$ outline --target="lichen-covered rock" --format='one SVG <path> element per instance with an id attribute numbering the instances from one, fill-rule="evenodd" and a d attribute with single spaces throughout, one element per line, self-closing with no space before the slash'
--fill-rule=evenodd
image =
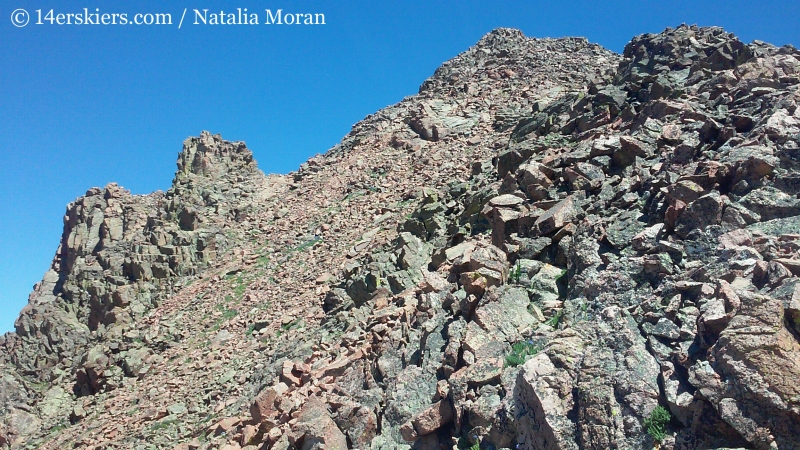
<path id="1" fill-rule="evenodd" d="M 262 176 L 245 145 L 206 133 L 186 141 L 172 186 L 167 192 L 135 197 L 115 185 L 92 189 L 68 207 L 61 245 L 49 270 L 37 285 L 12 334 L 0 338 L 0 446 L 128 448 L 328 448 L 431 449 L 478 445 L 486 449 L 795 448 L 800 424 L 800 340 L 800 179 L 797 175 L 799 54 L 795 48 L 743 43 L 721 29 L 684 26 L 635 37 L 620 56 L 578 38 L 531 39 L 514 30 L 498 29 L 436 71 L 414 95 L 359 122 L 341 143 L 288 176 Z"/>
<path id="2" fill-rule="evenodd" d="M 546 354 L 542 353 L 526 363 L 520 373 L 520 379 L 517 383 L 518 389 L 518 401 L 526 406 L 524 414 L 517 419 L 518 441 L 526 449 L 554 449 L 563 450 L 579 448 L 575 440 L 576 426 L 569 416 L 574 407 L 573 386 L 572 378 L 567 371 L 556 367 Z"/>
<path id="3" fill-rule="evenodd" d="M 297 418 L 297 422 L 293 428 L 295 435 L 295 447 L 302 450 L 341 449 L 347 448 L 347 441 L 345 436 L 331 418 L 324 403 L 318 401 L 310 398 L 301 409 Z"/>

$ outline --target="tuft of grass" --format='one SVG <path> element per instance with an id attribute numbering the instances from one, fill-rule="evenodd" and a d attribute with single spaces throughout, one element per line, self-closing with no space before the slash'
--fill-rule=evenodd
<path id="1" fill-rule="evenodd" d="M 666 436 L 666 426 L 670 421 L 672 417 L 669 411 L 665 408 L 661 406 L 657 406 L 651 413 L 649 417 L 644 420 L 644 426 L 647 432 L 653 439 L 655 441 L 660 443 Z"/>
<path id="2" fill-rule="evenodd" d="M 164 429 L 169 427 L 176 423 L 177 423 L 178 419 L 170 419 L 161 421 L 155 423 L 150 426 L 151 431 L 156 431 Z"/>
<path id="3" fill-rule="evenodd" d="M 241 298 L 243 295 L 247 287 L 247 284 L 243 281 L 241 277 L 237 277 L 237 284 L 234 288 L 234 293 L 236 298 Z"/>
<path id="4" fill-rule="evenodd" d="M 555 313 L 551 318 L 547 320 L 546 324 L 554 328 L 558 328 L 559 325 L 564 315 L 564 311 L 560 310 Z"/>
<path id="5" fill-rule="evenodd" d="M 456 448 L 459 450 L 480 450 L 480 442 L 476 442 L 475 444 L 471 445 L 466 435 L 462 435 L 458 440 Z"/>
<path id="6" fill-rule="evenodd" d="M 276 337 L 280 337 L 283 334 L 293 329 L 297 329 L 302 328 L 303 324 L 302 319 L 297 319 L 289 323 L 281 325 L 279 330 L 276 333 Z"/>
<path id="7" fill-rule="evenodd" d="M 51 434 L 56 434 L 63 430 L 67 428 L 67 425 L 63 424 L 59 424 L 54 426 L 49 430 L 50 435 Z"/>
<path id="8" fill-rule="evenodd" d="M 519 282 L 521 277 L 521 265 L 519 261 L 520 260 L 518 260 L 515 266 L 511 271 L 509 275 L 509 283 L 512 283 L 516 285 L 520 283 Z"/>
<path id="9" fill-rule="evenodd" d="M 315 237 L 301 244 L 295 248 L 290 250 L 290 254 L 292 252 L 300 252 L 310 248 L 317 244 L 318 242 L 322 240 L 322 238 L 317 236 L 315 236 Z"/>
<path id="10" fill-rule="evenodd" d="M 522 341 L 512 345 L 512 351 L 506 356 L 505 367 L 515 367 L 525 363 L 526 357 L 535 355 L 541 350 L 531 341 Z"/>

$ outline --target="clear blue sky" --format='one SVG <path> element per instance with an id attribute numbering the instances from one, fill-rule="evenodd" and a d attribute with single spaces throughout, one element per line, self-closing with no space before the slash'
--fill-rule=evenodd
<path id="1" fill-rule="evenodd" d="M 52 1 L 4 0 L 0 8 L 0 194 L 0 332 L 10 330 L 34 283 L 40 280 L 58 246 L 66 204 L 92 187 L 115 181 L 137 194 L 168 189 L 183 139 L 206 129 L 231 140 L 245 140 L 265 172 L 284 173 L 296 169 L 302 161 L 335 145 L 359 119 L 416 92 L 421 82 L 446 60 L 469 48 L 483 35 L 496 27 L 514 27 L 533 37 L 583 36 L 619 53 L 632 36 L 684 23 L 722 26 L 747 42 L 757 38 L 779 45 L 800 42 L 800 2 L 711 1 L 641 2 L 470 1 L 241 1 L 183 0 L 179 2 L 143 1 Z M 326 14 L 326 26 L 194 26 L 192 8 L 231 11 L 238 6 L 258 13 L 262 23 L 265 8 Z M 171 13 L 175 26 L 36 25 L 37 12 L 78 13 L 85 7 L 105 13 Z M 12 12 L 20 7 L 30 12 L 30 23 L 21 29 L 12 25 Z M 181 30 L 176 25 L 185 7 L 189 10 Z"/>

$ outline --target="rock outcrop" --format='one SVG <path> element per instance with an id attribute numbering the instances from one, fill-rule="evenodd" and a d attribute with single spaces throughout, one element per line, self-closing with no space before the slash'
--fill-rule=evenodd
<path id="1" fill-rule="evenodd" d="M 797 174 L 800 151 L 800 51 L 758 42 L 746 45 L 722 29 L 685 26 L 636 37 L 619 56 L 581 39 L 531 39 L 514 30 L 498 29 L 436 71 L 414 95 L 357 123 L 340 144 L 287 176 L 262 176 L 243 143 L 230 143 L 205 133 L 186 141 L 171 190 L 140 198 L 114 186 L 94 190 L 68 207 L 61 249 L 17 322 L 17 332 L 0 340 L 1 445 L 17 448 L 107 447 L 196 449 L 437 448 L 599 449 L 799 448 L 800 440 L 800 192 Z"/>

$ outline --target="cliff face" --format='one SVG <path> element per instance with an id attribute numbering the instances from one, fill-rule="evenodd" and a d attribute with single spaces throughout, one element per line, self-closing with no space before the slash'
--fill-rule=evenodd
<path id="1" fill-rule="evenodd" d="M 797 108 L 800 52 L 757 42 L 747 45 L 720 29 L 681 26 L 658 34 L 637 36 L 620 56 L 580 39 L 531 39 L 514 30 L 498 29 L 438 69 L 416 94 L 363 120 L 334 148 L 286 176 L 263 176 L 243 143 L 228 142 L 207 133 L 185 141 L 172 187 L 167 192 L 135 197 L 115 185 L 92 190 L 68 206 L 62 242 L 51 267 L 21 313 L 15 332 L 0 339 L 0 445 L 16 448 L 415 448 L 460 447 L 549 449 L 666 448 L 798 448 L 800 420 L 800 255 L 800 112 Z"/>

